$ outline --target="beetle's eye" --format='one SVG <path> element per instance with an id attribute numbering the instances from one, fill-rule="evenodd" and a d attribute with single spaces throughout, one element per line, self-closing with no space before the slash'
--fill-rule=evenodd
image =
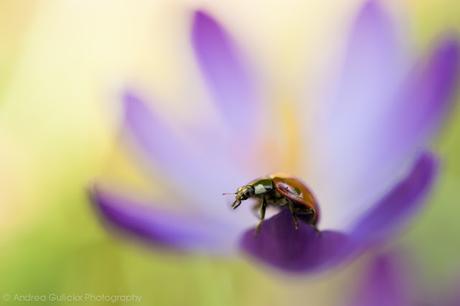
<path id="1" fill-rule="evenodd" d="M 245 187 L 243 191 L 242 189 L 242 197 L 246 198 L 244 199 L 249 199 L 247 198 L 251 197 L 251 188 L 246 187 L 246 189 Z"/>

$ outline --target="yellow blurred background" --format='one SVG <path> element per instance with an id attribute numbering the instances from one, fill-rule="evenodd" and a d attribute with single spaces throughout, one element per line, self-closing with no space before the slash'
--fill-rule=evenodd
<path id="1" fill-rule="evenodd" d="M 105 0 L 0 0 L 0 294 L 131 294 L 142 296 L 142 305 L 281 305 L 288 302 L 303 305 L 337 305 L 350 291 L 350 277 L 365 258 L 344 269 L 316 277 L 293 279 L 267 271 L 241 257 L 229 260 L 155 252 L 128 241 L 115 238 L 105 231 L 96 218 L 87 199 L 86 188 L 95 178 L 124 180 L 155 192 L 155 186 L 148 185 L 119 143 L 118 119 L 120 115 L 119 89 L 126 84 L 134 84 L 148 94 L 161 97 L 168 102 L 156 106 L 164 115 L 179 121 L 199 115 L 203 90 L 188 42 L 191 9 L 204 8 L 222 22 L 257 65 L 265 70 L 275 108 L 279 96 L 291 98 L 288 90 L 303 87 L 308 66 L 307 81 L 314 84 L 314 78 L 344 36 L 346 27 L 362 2 L 358 0 L 325 1 L 265 0 L 243 1 L 141 0 L 137 1 Z M 435 146 L 443 159 L 443 170 L 440 183 L 422 216 L 394 243 L 413 250 L 428 279 L 435 280 L 460 271 L 458 259 L 460 225 L 458 221 L 460 190 L 460 115 L 458 108 Z M 387 1 L 389 9 L 408 26 L 416 48 L 422 51 L 439 34 L 448 29 L 460 29 L 460 4 L 453 0 Z M 121 302 L 96 305 L 126 305 Z M 0 298 L 0 304 L 13 305 Z"/>

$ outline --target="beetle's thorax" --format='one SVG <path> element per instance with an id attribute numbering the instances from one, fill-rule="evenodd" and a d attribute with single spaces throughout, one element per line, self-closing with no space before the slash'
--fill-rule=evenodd
<path id="1" fill-rule="evenodd" d="M 260 195 L 265 194 L 273 190 L 274 188 L 272 179 L 260 179 L 251 183 L 250 185 L 253 186 L 254 190 L 254 195 L 256 196 Z"/>

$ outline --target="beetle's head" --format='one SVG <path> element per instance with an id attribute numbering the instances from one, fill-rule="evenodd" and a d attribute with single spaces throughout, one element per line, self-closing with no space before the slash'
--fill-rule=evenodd
<path id="1" fill-rule="evenodd" d="M 238 189 L 236 193 L 236 199 L 240 201 L 246 200 L 254 195 L 254 187 L 250 185 L 246 185 L 239 188 Z"/>
<path id="2" fill-rule="evenodd" d="M 234 209 L 236 209 L 241 203 L 243 201 L 253 196 L 254 194 L 254 187 L 250 185 L 245 185 L 241 187 L 237 189 L 237 190 L 235 193 L 235 200 L 232 205 L 231 207 Z"/>

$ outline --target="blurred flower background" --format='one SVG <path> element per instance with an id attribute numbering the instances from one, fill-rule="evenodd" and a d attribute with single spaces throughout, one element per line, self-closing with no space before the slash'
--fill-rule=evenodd
<path id="1" fill-rule="evenodd" d="M 145 248 L 135 242 L 110 235 L 97 219 L 87 197 L 87 184 L 96 179 L 115 182 L 141 190 L 145 197 L 166 197 L 159 184 L 151 184 L 151 177 L 131 160 L 129 150 L 122 142 L 119 128 L 121 107 L 118 97 L 122 86 L 133 84 L 147 95 L 158 96 L 168 103 L 154 105 L 165 117 L 184 125 L 212 111 L 204 101 L 205 90 L 194 62 L 189 42 L 190 12 L 197 8 L 205 8 L 229 30 L 256 64 L 264 69 L 267 110 L 280 131 L 292 132 L 285 105 L 295 105 L 298 92 L 318 85 L 315 81 L 327 73 L 331 57 L 342 45 L 352 19 L 363 2 L 358 0 L 321 2 L 317 1 L 161 1 L 91 1 L 61 0 L 25 1 L 2 0 L 0 4 L 0 167 L 0 295 L 29 294 L 77 294 L 134 295 L 142 297 L 142 305 L 281 305 L 287 302 L 305 305 L 341 305 L 345 296 L 349 296 L 355 274 L 367 257 L 339 270 L 313 277 L 292 278 L 267 271 L 241 258 L 228 260 L 197 256 L 182 256 Z M 441 155 L 442 167 L 440 179 L 425 210 L 393 244 L 402 245 L 416 255 L 417 264 L 424 267 L 422 278 L 434 286 L 443 286 L 442 279 L 453 279 L 460 269 L 458 258 L 460 225 L 458 221 L 460 186 L 460 113 L 457 107 L 433 148 Z M 381 1 L 409 29 L 408 42 L 423 53 L 445 29 L 460 30 L 460 5 L 453 0 Z M 296 141 L 279 137 L 292 154 Z M 0 304 L 11 305 L 16 301 L 0 298 Z M 114 305 L 109 300 L 97 305 Z M 84 302 L 68 302 L 75 306 Z M 285 164 L 288 170 L 296 165 Z M 115 302 L 121 305 L 138 303 Z"/>

